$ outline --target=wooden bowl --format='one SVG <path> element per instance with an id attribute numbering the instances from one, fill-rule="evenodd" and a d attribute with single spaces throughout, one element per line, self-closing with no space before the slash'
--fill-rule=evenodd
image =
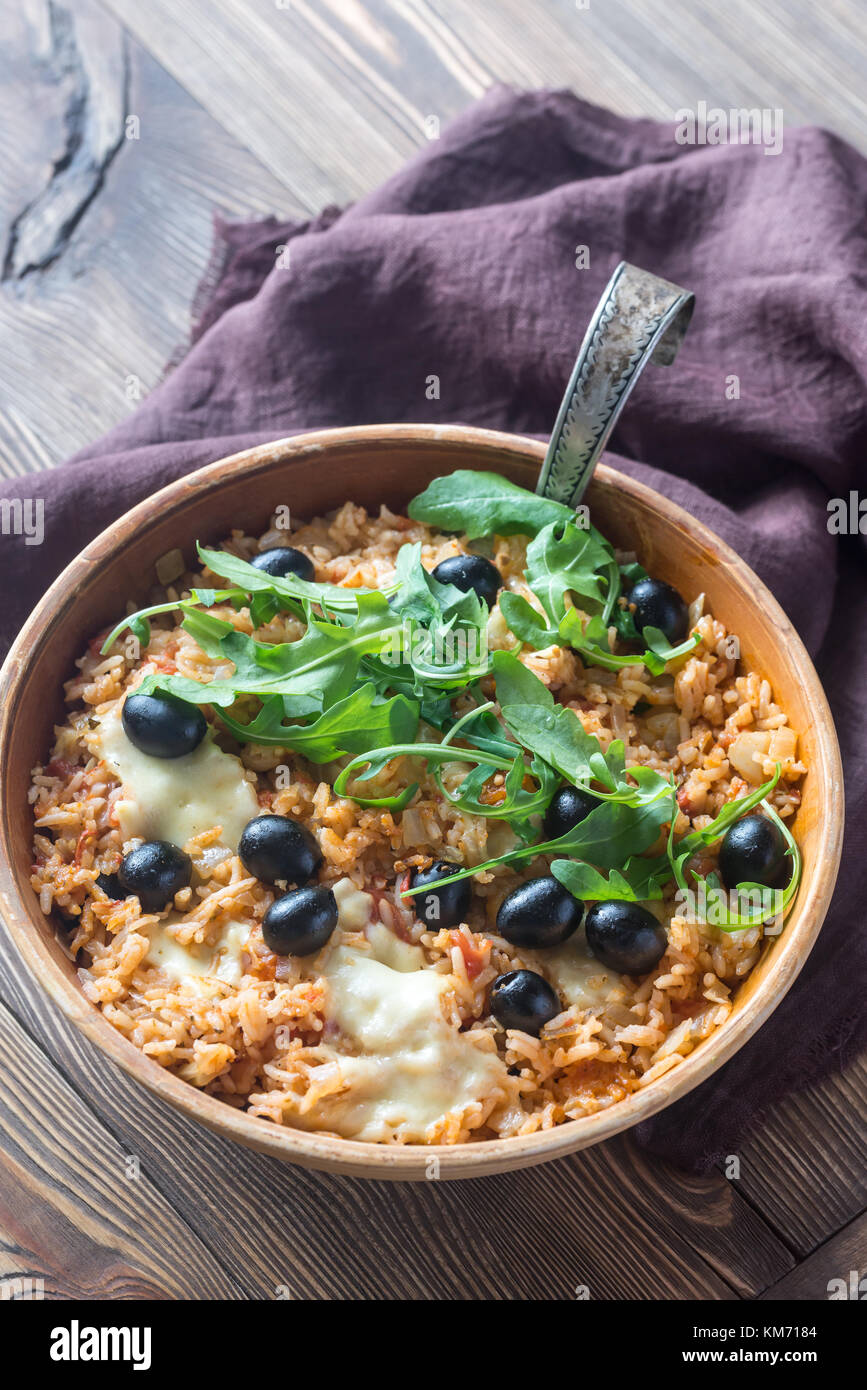
<path id="1" fill-rule="evenodd" d="M 766 676 L 801 739 L 802 755 L 809 768 L 794 829 L 805 858 L 800 892 L 782 934 L 766 951 L 737 995 L 730 1019 L 670 1073 L 609 1109 L 534 1135 L 447 1147 L 382 1146 L 306 1133 L 253 1117 L 193 1088 L 138 1051 L 85 999 L 62 943 L 62 932 L 42 915 L 29 881 L 33 827 L 27 795 L 32 767 L 49 753 L 54 723 L 63 719 L 62 684 L 93 634 L 119 617 L 128 598 L 141 601 L 154 580 L 154 561 L 177 546 L 191 559 L 196 539 L 217 544 L 233 527 L 257 534 L 280 503 L 304 519 L 335 508 L 348 498 L 375 510 L 381 502 L 400 509 L 434 477 L 460 467 L 495 470 L 532 489 L 544 454 L 541 443 L 473 428 L 400 425 L 329 430 L 270 443 L 214 463 L 167 487 L 120 518 L 87 547 L 54 583 L 21 631 L 0 674 L 0 840 L 0 905 L 25 964 L 73 1023 L 107 1055 L 158 1096 L 218 1132 L 259 1150 L 312 1167 L 373 1178 L 420 1179 L 430 1174 L 433 1157 L 443 1178 L 466 1177 L 519 1168 L 563 1155 L 608 1138 L 667 1106 L 713 1074 L 760 1027 L 795 980 L 819 931 L 830 900 L 841 850 L 842 772 L 833 722 L 820 682 L 801 641 L 772 595 L 734 552 L 694 518 L 649 488 L 601 465 L 588 494 L 594 521 L 617 546 L 636 550 L 645 566 L 690 597 L 705 591 L 713 613 L 739 634 L 746 665 Z"/>

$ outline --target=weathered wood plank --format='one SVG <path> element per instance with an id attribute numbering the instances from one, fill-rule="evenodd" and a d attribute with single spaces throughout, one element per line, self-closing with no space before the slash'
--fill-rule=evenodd
<path id="1" fill-rule="evenodd" d="M 152 0 L 145 10 L 133 0 L 104 0 L 108 7 L 191 95 L 283 182 L 300 192 L 310 207 L 355 198 L 392 173 L 424 141 L 423 114 L 401 87 L 371 61 L 369 49 L 356 49 L 321 7 L 305 0 L 278 5 L 250 5 L 244 0 L 223 0 L 217 21 L 210 10 L 206 20 L 198 0 Z"/>
<path id="2" fill-rule="evenodd" d="M 762 1295 L 762 1300 L 797 1301 L 823 1301 L 831 1298 L 863 1301 L 867 1294 L 867 1212 L 845 1227 Z"/>
<path id="3" fill-rule="evenodd" d="M 146 1175 L 129 1177 L 127 1151 L 53 1064 L 0 1003 L 0 1193 L 0 1276 L 5 1279 L 20 1277 L 44 1279 L 46 1298 L 201 1298 L 208 1289 L 213 1297 L 231 1298 L 237 1295 L 218 1261 L 177 1214 Z"/>
<path id="4" fill-rule="evenodd" d="M 396 169 L 400 159 L 424 141 L 426 116 L 448 119 L 494 82 L 570 87 L 586 99 L 626 114 L 671 118 L 676 110 L 702 99 L 710 104 L 782 107 L 786 123 L 826 123 L 864 149 L 867 108 L 854 37 L 856 5 L 848 3 L 817 7 L 801 0 L 755 6 L 751 0 L 734 0 L 723 9 L 707 0 L 609 0 L 604 6 L 556 0 L 534 7 L 530 24 L 524 0 L 287 0 L 263 7 L 246 0 L 223 0 L 218 24 L 201 20 L 201 0 L 154 0 L 145 8 L 130 0 L 103 0 L 214 115 L 283 179 L 301 180 L 310 198 L 353 198 Z M 286 131 L 287 141 L 274 140 L 275 126 Z"/>
<path id="5" fill-rule="evenodd" d="M 840 1228 L 867 1209 L 867 1056 L 860 1056 L 846 1070 L 802 1091 L 789 1096 L 774 1109 L 768 1120 L 745 1145 L 740 1156 L 739 1192 L 756 1206 L 801 1259 Z"/>
<path id="6" fill-rule="evenodd" d="M 76 1088 L 90 1099 L 111 1131 L 141 1162 L 142 1170 L 203 1241 L 217 1251 L 229 1279 L 249 1297 L 273 1297 L 276 1286 L 285 1284 L 293 1297 L 384 1298 L 571 1298 L 577 1285 L 588 1285 L 594 1298 L 728 1298 L 751 1295 L 781 1276 L 793 1263 L 782 1243 L 721 1175 L 689 1180 L 645 1159 L 623 1140 L 526 1172 L 470 1182 L 412 1186 L 353 1181 L 301 1170 L 241 1149 L 195 1126 L 134 1086 L 61 1018 L 8 949 L 0 954 L 0 991 Z"/>
<path id="7" fill-rule="evenodd" d="M 0 124 L 4 131 L 4 156 L 0 166 L 0 368 L 0 471 L 8 475 L 57 462 L 125 417 L 160 378 L 168 358 L 189 332 L 189 305 L 209 256 L 213 210 L 237 217 L 275 212 L 285 216 L 307 215 L 296 199 L 210 117 L 90 0 L 75 6 L 75 28 L 64 5 L 32 6 L 7 12 L 0 58 Z M 64 181 L 63 164 L 79 158 L 75 180 Z M 44 17 L 42 30 L 27 25 L 27 15 Z"/>

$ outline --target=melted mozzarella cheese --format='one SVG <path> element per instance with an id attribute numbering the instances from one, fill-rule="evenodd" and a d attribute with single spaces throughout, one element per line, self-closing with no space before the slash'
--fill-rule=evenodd
<path id="1" fill-rule="evenodd" d="M 140 752 L 127 738 L 117 713 L 104 718 L 92 742 L 122 782 L 125 794 L 114 804 L 123 838 L 164 839 L 181 846 L 194 836 L 220 824 L 222 842 L 235 851 L 247 821 L 259 814 L 258 800 L 238 758 L 219 749 L 209 732 L 194 752 L 175 759 L 158 759 Z"/>
<path id="2" fill-rule="evenodd" d="M 605 967 L 589 953 L 583 927 L 566 942 L 543 952 L 521 952 L 531 969 L 536 969 L 550 980 L 565 999 L 569 1006 L 582 1010 L 601 1006 L 622 988 L 621 977 Z"/>
<path id="3" fill-rule="evenodd" d="M 350 878 L 344 877 L 333 885 L 332 890 L 338 906 L 338 926 L 348 932 L 364 930 L 371 919 L 373 900 L 372 895 L 357 888 Z"/>
<path id="4" fill-rule="evenodd" d="M 373 1141 L 398 1137 L 407 1140 L 423 1140 L 428 1130 L 450 1112 L 487 1101 L 505 1080 L 505 1066 L 495 1052 L 483 1051 L 445 1019 L 444 1000 L 454 986 L 453 977 L 426 966 L 422 948 L 400 940 L 385 925 L 369 916 L 373 900 L 345 879 L 334 885 L 343 930 L 365 930 L 371 948 L 367 951 L 339 945 L 330 955 L 323 974 L 327 987 L 327 1016 L 357 1055 L 340 1055 L 337 1061 L 344 1089 L 317 1102 L 298 1119 L 306 1126 L 331 1130 L 347 1137 Z"/>
<path id="5" fill-rule="evenodd" d="M 304 1117 L 306 1122 L 353 1138 L 370 1141 L 385 1140 L 395 1135 L 406 1140 L 424 1140 L 429 1129 L 449 1113 L 486 1100 L 499 1088 L 506 1075 L 504 1065 L 495 1052 L 482 1051 L 447 1021 L 443 1012 L 443 997 L 452 989 L 451 977 L 429 968 L 394 969 L 371 955 L 342 946 L 333 952 L 326 968 L 329 1016 L 361 1054 L 339 1057 L 339 1068 L 347 1089 L 339 1095 L 326 1098 Z"/>
<path id="6" fill-rule="evenodd" d="M 215 945 L 182 945 L 177 941 L 174 930 L 183 919 L 172 914 L 167 919 L 150 927 L 147 932 L 151 944 L 144 963 L 148 966 L 161 969 L 175 980 L 212 976 L 233 985 L 239 985 L 243 977 L 242 952 L 249 935 L 249 924 L 230 922 Z"/>

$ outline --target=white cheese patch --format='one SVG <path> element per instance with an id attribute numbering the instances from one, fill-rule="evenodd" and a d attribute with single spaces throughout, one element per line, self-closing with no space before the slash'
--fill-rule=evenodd
<path id="1" fill-rule="evenodd" d="M 230 922 L 215 945 L 182 945 L 177 942 L 174 929 L 184 920 L 178 916 L 170 915 L 167 919 L 149 928 L 147 932 L 151 944 L 144 963 L 148 966 L 161 969 L 175 980 L 212 976 L 237 987 L 243 978 L 242 953 L 250 932 L 249 923 Z"/>
<path id="2" fill-rule="evenodd" d="M 194 752 L 175 759 L 158 759 L 140 752 L 126 736 L 118 713 L 104 718 L 91 741 L 122 782 L 125 794 L 114 804 L 123 838 L 165 839 L 182 847 L 189 839 L 217 825 L 222 826 L 221 841 L 235 851 L 247 821 L 261 813 L 255 791 L 245 776 L 240 759 L 218 748 L 209 732 Z"/>
<path id="3" fill-rule="evenodd" d="M 422 948 L 401 940 L 381 922 L 370 922 L 366 934 L 371 946 L 372 957 L 393 971 L 404 973 L 421 970 L 425 965 L 425 958 Z"/>
<path id="4" fill-rule="evenodd" d="M 454 985 L 452 977 L 425 966 L 423 949 L 403 941 L 373 915 L 374 898 L 343 878 L 332 887 L 338 903 L 340 929 L 365 932 L 370 949 L 339 946 L 329 955 L 323 974 L 327 989 L 326 1016 L 342 1033 L 345 1046 L 357 1055 L 340 1055 L 336 1064 L 346 1088 L 338 1094 L 326 1096 L 297 1118 L 301 1124 L 368 1141 L 387 1140 L 396 1135 L 405 1140 L 424 1140 L 427 1131 L 448 1113 L 485 1100 L 505 1080 L 505 1067 L 496 1054 L 482 1051 L 445 1019 L 442 1002 Z"/>
<path id="5" fill-rule="evenodd" d="M 364 930 L 370 920 L 373 903 L 372 895 L 357 888 L 350 878 L 344 877 L 333 885 L 332 890 L 338 906 L 338 924 L 341 930 L 349 932 Z"/>
<path id="6" fill-rule="evenodd" d="M 613 991 L 623 988 L 620 975 L 604 966 L 590 954 L 583 927 L 560 946 L 538 952 L 521 951 L 521 955 L 530 968 L 537 970 L 548 978 L 570 1006 L 580 1010 L 596 1008 L 608 1001 Z"/>
<path id="7" fill-rule="evenodd" d="M 344 877 L 336 882 L 332 888 L 338 907 L 338 925 L 342 931 L 351 932 L 364 931 L 370 944 L 372 957 L 391 969 L 402 973 L 421 969 L 425 964 L 425 957 L 421 948 L 401 940 L 373 914 L 374 899 L 372 895 L 357 888 L 351 879 Z"/>
<path id="8" fill-rule="evenodd" d="M 444 1018 L 443 997 L 452 987 L 451 977 L 429 968 L 406 968 L 409 957 L 401 956 L 402 969 L 395 969 L 368 953 L 340 946 L 331 954 L 324 974 L 328 988 L 327 1014 L 360 1055 L 339 1057 L 339 1069 L 348 1089 L 338 1095 L 325 1098 L 303 1116 L 303 1123 L 365 1141 L 386 1140 L 395 1135 L 405 1140 L 423 1141 L 429 1129 L 447 1114 L 485 1100 L 506 1080 L 505 1066 L 496 1053 L 480 1050 Z M 374 933 L 378 946 L 383 946 L 379 933 Z"/>

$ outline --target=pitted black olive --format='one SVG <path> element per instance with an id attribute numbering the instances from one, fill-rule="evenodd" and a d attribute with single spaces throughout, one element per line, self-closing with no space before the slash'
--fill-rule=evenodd
<path id="1" fill-rule="evenodd" d="M 673 587 L 662 581 L 650 577 L 638 581 L 627 596 L 627 603 L 635 605 L 634 622 L 640 634 L 647 627 L 654 627 L 662 632 L 670 644 L 675 645 L 686 637 L 688 622 L 688 608 L 682 597 Z"/>
<path id="2" fill-rule="evenodd" d="M 771 887 L 784 887 L 791 875 L 791 861 L 786 857 L 787 842 L 778 827 L 763 815 L 747 815 L 731 826 L 722 841 L 719 853 L 720 876 L 726 888 L 732 891 L 740 882 L 752 882 Z"/>
<path id="3" fill-rule="evenodd" d="M 515 1029 L 537 1037 L 543 1026 L 561 1011 L 560 1000 L 553 988 L 540 974 L 529 970 L 519 970 L 502 975 L 495 980 L 490 990 L 490 1011 L 494 1018 L 506 1029 Z"/>
<path id="4" fill-rule="evenodd" d="M 314 836 L 304 827 L 282 815 L 266 814 L 251 819 L 244 828 L 238 847 L 239 855 L 247 871 L 264 882 L 271 883 L 281 880 L 303 886 L 314 876 L 322 862 L 322 855 Z"/>
<path id="5" fill-rule="evenodd" d="M 589 792 L 567 784 L 560 788 L 555 794 L 545 814 L 544 821 L 544 831 L 547 839 L 557 839 L 573 829 L 602 803 Z"/>
<path id="6" fill-rule="evenodd" d="M 536 949 L 556 946 L 568 939 L 579 928 L 585 906 L 553 876 L 543 876 L 528 880 L 509 893 L 500 906 L 497 917 L 497 931 L 513 945 Z"/>
<path id="7" fill-rule="evenodd" d="M 667 934 L 655 917 L 638 903 L 618 900 L 597 902 L 588 910 L 585 925 L 587 943 L 592 954 L 606 966 L 619 973 L 640 977 L 653 969 L 665 952 L 667 945 Z"/>
<path id="8" fill-rule="evenodd" d="M 460 554 L 441 561 L 432 572 L 432 577 L 442 584 L 450 584 L 465 592 L 474 591 L 491 609 L 496 602 L 498 593 L 503 584 L 502 576 L 496 566 L 489 560 L 481 556 Z"/>
<path id="9" fill-rule="evenodd" d="M 193 752 L 201 742 L 207 730 L 207 721 L 198 707 L 168 693 L 142 694 L 133 693 L 126 697 L 122 710 L 122 725 L 128 739 L 142 754 L 161 759 L 174 759 Z"/>
<path id="10" fill-rule="evenodd" d="M 338 906 L 333 892 L 329 888 L 310 886 L 289 892 L 276 900 L 265 914 L 262 925 L 265 945 L 277 955 L 307 956 L 316 953 L 327 943 L 338 922 Z"/>
<path id="11" fill-rule="evenodd" d="M 292 574 L 305 581 L 313 581 L 315 574 L 315 569 L 311 560 L 301 551 L 293 547 L 275 547 L 258 554 L 249 562 L 256 568 L 274 577 L 282 578 Z"/>
<path id="12" fill-rule="evenodd" d="M 425 870 L 415 871 L 411 878 L 411 888 L 424 887 L 426 891 L 412 898 L 418 918 L 423 921 L 433 930 L 456 927 L 464 921 L 471 902 L 471 880 L 466 879 L 441 887 L 436 886 L 439 881 L 460 871 L 460 865 L 437 861 Z"/>
<path id="13" fill-rule="evenodd" d="M 132 851 L 124 857 L 118 871 L 118 878 L 125 896 L 138 896 L 143 911 L 148 913 L 161 911 L 171 901 L 177 892 L 189 885 L 192 873 L 192 862 L 189 856 L 175 844 L 167 841 L 151 841 Z"/>

